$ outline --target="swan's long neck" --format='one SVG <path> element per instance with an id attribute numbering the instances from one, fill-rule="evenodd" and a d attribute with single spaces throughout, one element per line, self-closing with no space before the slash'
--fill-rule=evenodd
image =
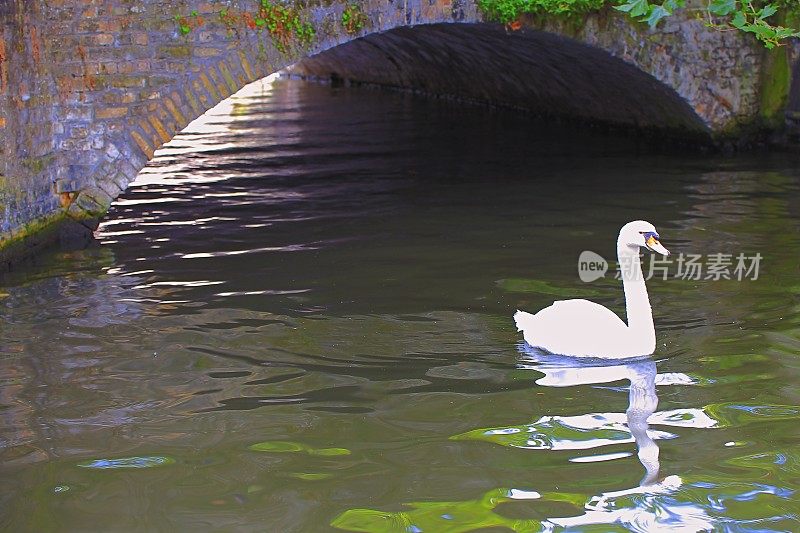
<path id="1" fill-rule="evenodd" d="M 618 259 L 622 277 L 626 304 L 626 311 L 628 326 L 632 334 L 648 344 L 655 344 L 655 333 L 652 312 L 642 272 L 638 248 L 632 247 L 618 242 Z"/>

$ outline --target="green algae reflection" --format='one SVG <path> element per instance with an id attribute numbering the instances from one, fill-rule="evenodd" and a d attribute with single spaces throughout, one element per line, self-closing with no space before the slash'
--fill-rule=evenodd
<path id="1" fill-rule="evenodd" d="M 707 405 L 703 408 L 709 417 L 716 420 L 721 427 L 738 427 L 753 423 L 800 419 L 800 407 L 792 405 L 780 405 L 768 404 L 762 405 L 727 402 Z"/>
<path id="2" fill-rule="evenodd" d="M 416 502 L 405 504 L 412 509 L 407 511 L 389 512 L 371 509 L 349 509 L 330 522 L 333 527 L 344 530 L 359 532 L 403 533 L 418 532 L 457 533 L 477 530 L 483 528 L 504 527 L 516 532 L 529 533 L 543 531 L 542 522 L 531 519 L 514 519 L 505 517 L 493 512 L 499 504 L 520 499 L 537 499 L 541 497 L 539 493 L 520 491 L 513 489 L 498 488 L 488 492 L 476 500 L 449 502 Z"/>
<path id="3" fill-rule="evenodd" d="M 774 450 L 729 459 L 724 462 L 737 467 L 751 469 L 756 469 L 768 472 L 771 478 L 778 479 L 784 477 L 796 480 L 800 479 L 800 451 L 790 450 Z"/>
<path id="4" fill-rule="evenodd" d="M 332 478 L 332 474 L 328 473 L 321 473 L 301 472 L 296 473 L 291 473 L 287 475 L 294 478 L 299 479 L 306 481 L 316 481 L 328 479 Z"/>
<path id="5" fill-rule="evenodd" d="M 298 442 L 288 441 L 266 441 L 254 444 L 249 447 L 250 450 L 260 452 L 283 453 L 304 453 L 317 456 L 336 456 L 351 455 L 351 450 L 344 448 L 313 448 L 307 445 Z"/>

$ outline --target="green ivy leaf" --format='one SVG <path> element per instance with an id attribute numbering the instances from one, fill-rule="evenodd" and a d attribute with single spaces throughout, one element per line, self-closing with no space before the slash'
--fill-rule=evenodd
<path id="1" fill-rule="evenodd" d="M 780 40 L 795 37 L 795 38 L 800 37 L 800 31 L 797 31 L 791 28 L 787 28 L 779 26 L 780 27 L 776 27 L 776 39 Z"/>
<path id="2" fill-rule="evenodd" d="M 738 11 L 735 15 L 730 24 L 741 30 L 744 30 L 744 28 L 747 24 L 746 16 L 744 12 Z"/>
<path id="3" fill-rule="evenodd" d="M 662 5 L 664 9 L 668 11 L 670 15 L 677 9 L 685 7 L 685 0 L 666 0 Z"/>
<path id="4" fill-rule="evenodd" d="M 645 19 L 645 20 L 652 29 L 657 25 L 660 20 L 668 16 L 672 13 L 666 9 L 662 6 L 654 6 L 649 14 Z"/>
<path id="5" fill-rule="evenodd" d="M 708 8 L 711 13 L 715 15 L 722 16 L 727 16 L 736 11 L 736 0 L 712 0 Z"/>
<path id="6" fill-rule="evenodd" d="M 777 12 L 777 7 L 771 4 L 767 4 L 759 13 L 758 18 L 763 20 L 771 16 Z"/>
<path id="7" fill-rule="evenodd" d="M 628 13 L 634 17 L 641 17 L 646 15 L 650 12 L 651 7 L 647 0 L 628 0 L 627 3 L 615 6 L 617 10 Z"/>
<path id="8" fill-rule="evenodd" d="M 766 41 L 764 42 L 774 40 L 776 33 L 774 29 L 768 26 L 760 25 L 750 25 L 750 29 L 746 30 L 753 33 L 760 39 Z"/>

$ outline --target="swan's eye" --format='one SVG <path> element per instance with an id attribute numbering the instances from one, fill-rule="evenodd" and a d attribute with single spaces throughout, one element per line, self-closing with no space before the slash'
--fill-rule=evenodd
<path id="1" fill-rule="evenodd" d="M 659 239 L 659 235 L 655 232 L 640 232 L 644 238 L 646 245 L 652 249 L 653 246 L 660 244 Z"/>

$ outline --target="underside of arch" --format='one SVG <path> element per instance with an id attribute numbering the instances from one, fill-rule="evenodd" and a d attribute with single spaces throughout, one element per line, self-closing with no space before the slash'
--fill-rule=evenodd
<path id="1" fill-rule="evenodd" d="M 403 27 L 380 33 L 371 34 L 310 57 L 292 67 L 291 72 L 300 76 L 376 84 L 507 107 L 524 109 L 545 116 L 567 117 L 628 127 L 709 135 L 709 128 L 686 101 L 672 89 L 638 68 L 602 50 L 559 35 L 528 29 L 511 33 L 497 24 L 434 24 Z"/>

